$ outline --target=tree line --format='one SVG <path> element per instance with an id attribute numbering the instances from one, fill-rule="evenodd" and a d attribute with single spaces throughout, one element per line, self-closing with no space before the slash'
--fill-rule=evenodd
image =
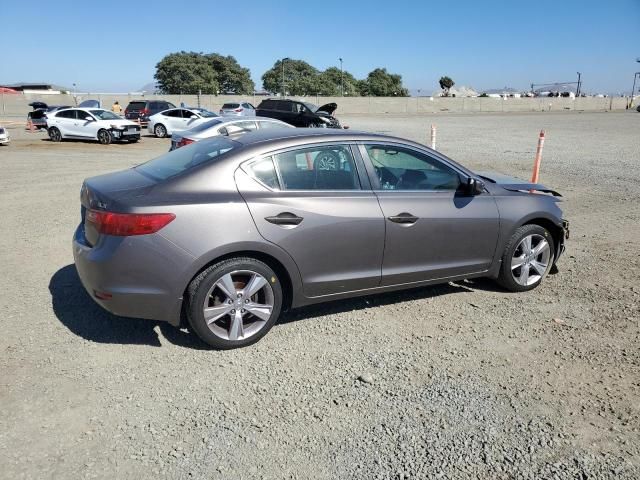
<path id="1" fill-rule="evenodd" d="M 334 96 L 409 96 L 408 90 L 403 86 L 401 75 L 388 72 L 385 68 L 376 68 L 363 79 L 357 79 L 350 73 L 333 66 L 322 72 L 303 60 L 285 58 L 275 62 L 273 66 L 262 75 L 263 88 L 269 92 L 295 96 L 315 95 Z M 233 56 L 223 56 L 216 53 L 188 52 L 182 51 L 167 55 L 157 64 L 155 76 L 161 92 L 165 94 L 254 94 L 255 85 L 251 78 L 249 69 L 241 66 Z"/>

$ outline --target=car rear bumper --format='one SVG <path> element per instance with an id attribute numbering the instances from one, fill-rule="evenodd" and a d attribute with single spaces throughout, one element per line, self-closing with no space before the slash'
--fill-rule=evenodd
<path id="1" fill-rule="evenodd" d="M 173 279 L 181 278 L 185 268 L 191 265 L 194 258 L 158 234 L 123 237 L 106 236 L 100 239 L 94 247 L 90 246 L 85 238 L 83 225 L 79 225 L 72 240 L 74 261 L 80 279 L 87 292 L 98 304 L 111 313 L 121 316 L 166 321 L 174 325 L 179 325 L 183 291 L 185 286 L 176 285 Z"/>

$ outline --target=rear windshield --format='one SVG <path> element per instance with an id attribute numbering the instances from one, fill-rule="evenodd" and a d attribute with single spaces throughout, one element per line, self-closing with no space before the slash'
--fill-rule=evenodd
<path id="1" fill-rule="evenodd" d="M 225 103 L 222 107 L 222 109 L 234 109 L 239 108 L 239 103 Z"/>
<path id="2" fill-rule="evenodd" d="M 204 131 L 214 126 L 223 123 L 219 120 L 211 120 L 206 122 L 205 122 L 189 130 L 191 132 L 199 133 Z"/>
<path id="3" fill-rule="evenodd" d="M 205 109 L 193 109 L 194 111 L 198 113 L 204 118 L 219 117 L 219 115 L 213 112 L 209 111 Z"/>
<path id="4" fill-rule="evenodd" d="M 156 180 L 161 181 L 181 174 L 199 165 L 216 160 L 240 146 L 241 145 L 225 137 L 214 137 L 214 138 L 194 143 L 185 147 L 179 148 L 159 157 L 149 161 L 134 168 L 139 172 Z"/>
<path id="5" fill-rule="evenodd" d="M 139 101 L 137 102 L 130 102 L 127 108 L 130 109 L 135 109 L 137 110 L 145 108 L 146 102 Z"/>

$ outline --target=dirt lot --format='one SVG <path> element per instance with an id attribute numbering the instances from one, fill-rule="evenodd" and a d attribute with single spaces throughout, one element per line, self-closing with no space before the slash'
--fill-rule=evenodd
<path id="1" fill-rule="evenodd" d="M 168 140 L 145 138 L 137 145 L 102 145 L 78 142 L 50 143 L 43 134 L 12 129 L 13 145 L 0 148 L 0 199 L 2 207 L 0 246 L 0 317 L 2 324 L 0 371 L 0 460 L 2 478 L 218 478 L 222 479 L 343 478 L 457 478 L 587 479 L 640 477 L 640 169 L 640 114 L 630 113 L 441 115 L 429 117 L 342 117 L 353 128 L 385 132 L 425 141 L 430 123 L 438 125 L 438 149 L 472 168 L 529 177 L 539 129 L 547 129 L 541 181 L 565 194 L 564 211 L 572 226 L 572 237 L 558 273 L 549 277 L 539 289 L 525 294 L 507 294 L 488 281 L 463 282 L 318 306 L 289 313 L 262 341 L 250 348 L 226 352 L 211 351 L 190 334 L 157 322 L 113 317 L 96 306 L 81 287 L 72 264 L 71 235 L 79 219 L 79 188 L 84 177 L 128 167 L 167 150 Z"/>

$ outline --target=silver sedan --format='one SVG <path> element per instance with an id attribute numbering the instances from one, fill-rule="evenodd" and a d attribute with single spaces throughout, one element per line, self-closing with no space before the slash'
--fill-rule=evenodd
<path id="1" fill-rule="evenodd" d="M 296 128 L 288 124 L 278 120 L 262 117 L 255 117 L 251 119 L 232 117 L 218 117 L 188 130 L 179 131 L 172 134 L 170 151 L 201 140 L 217 136 L 233 136 L 261 129 L 283 129 Z"/>

